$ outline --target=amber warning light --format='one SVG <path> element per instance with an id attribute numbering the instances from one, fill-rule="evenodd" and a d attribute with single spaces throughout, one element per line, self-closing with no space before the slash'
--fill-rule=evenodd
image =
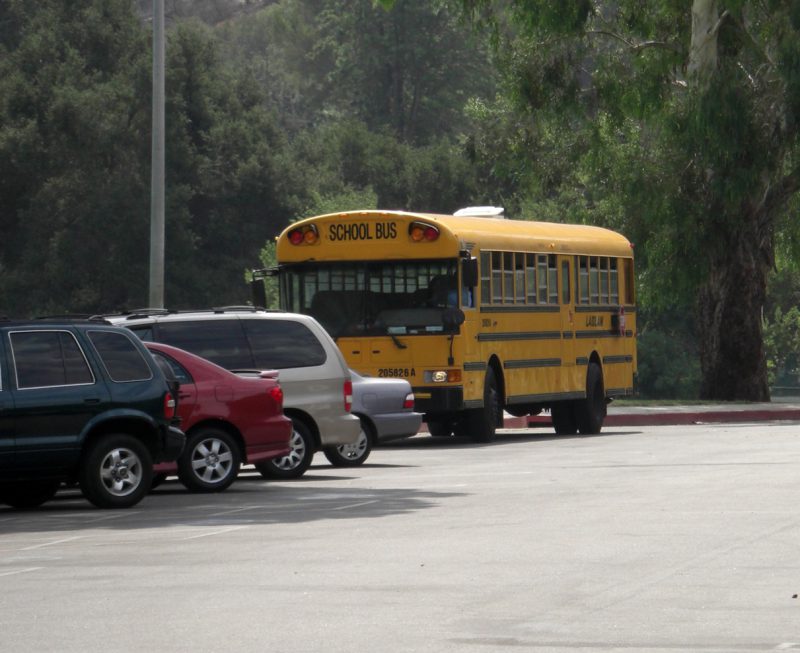
<path id="1" fill-rule="evenodd" d="M 417 242 L 427 241 L 430 242 L 437 240 L 439 236 L 439 231 L 437 227 L 426 223 L 418 222 L 412 222 L 409 227 L 409 235 L 412 241 Z"/>
<path id="2" fill-rule="evenodd" d="M 309 244 L 315 244 L 319 239 L 319 235 L 316 226 L 312 224 L 290 230 L 288 236 L 289 241 L 294 245 Z"/>

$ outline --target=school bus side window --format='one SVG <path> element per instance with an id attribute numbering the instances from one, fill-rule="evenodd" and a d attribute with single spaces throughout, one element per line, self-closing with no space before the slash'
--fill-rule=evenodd
<path id="1" fill-rule="evenodd" d="M 524 304 L 526 299 L 525 278 L 525 255 L 522 253 L 516 253 L 514 257 L 515 293 L 515 302 L 519 304 Z"/>
<path id="2" fill-rule="evenodd" d="M 536 269 L 536 260 L 534 254 L 525 254 L 526 266 L 526 271 L 527 293 L 526 303 L 532 305 L 537 303 Z"/>
<path id="3" fill-rule="evenodd" d="M 491 260 L 489 252 L 481 252 L 480 258 L 481 294 L 481 305 L 489 304 L 491 300 Z"/>
<path id="4" fill-rule="evenodd" d="M 567 305 L 570 303 L 571 299 L 570 283 L 569 262 L 565 260 L 566 261 L 562 261 L 562 304 Z"/>
<path id="5" fill-rule="evenodd" d="M 557 256 L 552 254 L 547 257 L 548 263 L 548 283 L 549 289 L 548 300 L 550 304 L 558 304 L 559 300 L 558 291 L 558 279 Z"/>
<path id="6" fill-rule="evenodd" d="M 617 265 L 617 258 L 611 258 L 610 261 L 610 301 L 613 306 L 619 303 L 619 289 Z"/>
<path id="7" fill-rule="evenodd" d="M 633 259 L 624 259 L 623 262 L 625 295 L 622 299 L 622 303 L 633 304 L 635 301 L 633 272 Z"/>
<path id="8" fill-rule="evenodd" d="M 502 303 L 502 252 L 492 252 L 492 294 L 490 303 L 495 304 Z"/>
<path id="9" fill-rule="evenodd" d="M 580 256 L 576 258 L 577 295 L 576 299 L 578 304 L 589 304 L 588 262 L 588 257 L 584 256 Z"/>

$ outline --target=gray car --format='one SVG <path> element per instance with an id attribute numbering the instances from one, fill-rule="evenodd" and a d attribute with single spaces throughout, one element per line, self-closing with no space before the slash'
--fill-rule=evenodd
<path id="1" fill-rule="evenodd" d="M 363 376 L 350 369 L 353 388 L 353 403 L 351 412 L 361 420 L 361 431 L 357 443 L 325 448 L 323 453 L 334 466 L 354 466 L 362 464 L 368 456 L 373 445 L 377 443 L 415 435 L 419 431 L 423 415 L 414 411 L 414 396 L 409 382 L 403 379 L 388 379 Z"/>

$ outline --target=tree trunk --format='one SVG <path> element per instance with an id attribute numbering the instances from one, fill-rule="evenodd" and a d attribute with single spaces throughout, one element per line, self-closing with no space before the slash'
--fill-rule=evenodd
<path id="1" fill-rule="evenodd" d="M 769 394 L 762 334 L 762 309 L 764 304 L 771 252 L 763 251 L 761 247 L 771 247 L 771 239 L 765 240 L 757 236 L 759 220 L 753 218 L 744 224 L 731 238 L 730 250 L 721 253 L 713 263 L 710 275 L 698 293 L 698 324 L 702 380 L 700 394 L 702 399 L 724 400 L 769 401 Z"/>
<path id="2" fill-rule="evenodd" d="M 690 78 L 706 80 L 710 78 L 717 66 L 717 33 L 719 17 L 717 0 L 693 0 L 692 9 L 692 25 L 691 40 L 687 72 Z"/>

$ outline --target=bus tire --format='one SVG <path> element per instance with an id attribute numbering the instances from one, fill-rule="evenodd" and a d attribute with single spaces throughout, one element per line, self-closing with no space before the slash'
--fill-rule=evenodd
<path id="1" fill-rule="evenodd" d="M 590 363 L 587 371 L 586 398 L 576 402 L 575 415 L 579 432 L 584 435 L 598 434 L 601 430 L 606 413 L 606 403 L 601 368 L 595 363 Z"/>
<path id="2" fill-rule="evenodd" d="M 575 435 L 578 431 L 578 427 L 576 415 L 576 407 L 574 401 L 561 401 L 553 404 L 551 408 L 551 419 L 556 434 L 561 435 Z"/>
<path id="3" fill-rule="evenodd" d="M 497 383 L 493 367 L 488 367 L 484 383 L 484 408 L 473 411 L 468 417 L 466 425 L 469 436 L 477 442 L 489 442 L 494 439 L 497 427 L 501 419 L 502 411 Z"/>

